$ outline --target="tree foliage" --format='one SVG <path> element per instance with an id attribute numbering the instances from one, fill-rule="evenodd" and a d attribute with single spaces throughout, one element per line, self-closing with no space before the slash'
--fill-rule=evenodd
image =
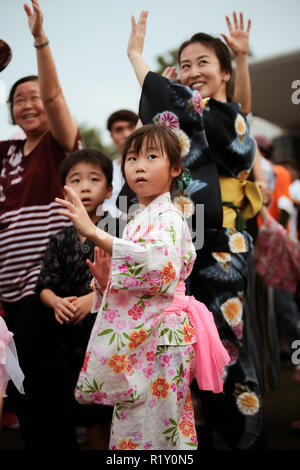
<path id="1" fill-rule="evenodd" d="M 177 62 L 178 49 L 173 49 L 163 54 L 165 55 L 160 55 L 156 57 L 156 60 L 158 64 L 157 72 L 158 74 L 162 74 L 166 67 L 170 66 L 174 66 L 178 63 Z"/>
<path id="2" fill-rule="evenodd" d="M 116 158 L 118 155 L 116 148 L 113 144 L 109 145 L 105 145 L 102 141 L 101 136 L 101 131 L 94 127 L 89 127 L 87 124 L 83 123 L 78 126 L 80 131 L 84 147 L 92 147 L 96 148 L 106 155 L 112 159 Z"/>

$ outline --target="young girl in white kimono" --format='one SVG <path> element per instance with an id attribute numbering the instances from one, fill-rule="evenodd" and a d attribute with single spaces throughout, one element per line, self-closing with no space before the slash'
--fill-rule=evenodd
<path id="1" fill-rule="evenodd" d="M 99 311 L 93 328 L 75 393 L 76 399 L 81 403 L 97 403 L 115 406 L 111 428 L 110 449 L 165 450 L 197 449 L 197 440 L 194 423 L 194 412 L 189 386 L 195 374 L 200 388 L 221 392 L 223 386 L 221 377 L 222 369 L 229 361 L 229 357 L 219 338 L 212 315 L 205 306 L 191 297 L 186 297 L 184 280 L 190 275 L 195 258 L 195 251 L 186 221 L 170 200 L 170 191 L 173 183 L 184 181 L 179 140 L 172 131 L 160 126 L 148 125 L 137 130 L 129 137 L 123 156 L 122 167 L 126 181 L 139 198 L 140 209 L 124 229 L 123 239 L 114 238 L 91 223 L 81 202 L 71 188 L 65 187 L 68 200 L 55 199 L 67 209 L 59 212 L 70 218 L 79 232 L 111 255 L 109 276 L 107 284 L 103 273 L 105 257 L 95 256 L 94 264 L 90 266 L 94 275 L 95 293 L 95 304 Z"/>

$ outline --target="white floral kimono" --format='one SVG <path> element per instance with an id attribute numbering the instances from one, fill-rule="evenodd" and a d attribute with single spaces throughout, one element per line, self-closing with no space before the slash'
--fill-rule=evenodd
<path id="1" fill-rule="evenodd" d="M 195 259 L 195 251 L 186 221 L 172 203 L 168 192 L 157 198 L 131 220 L 124 230 L 123 239 L 114 238 L 109 281 L 103 297 L 99 290 L 95 288 L 95 301 L 101 304 L 91 335 L 75 392 L 76 400 L 81 403 L 97 403 L 107 405 L 115 405 L 111 430 L 110 449 L 197 449 L 197 441 L 194 423 L 194 415 L 189 386 L 194 375 L 194 353 L 192 344 L 196 341 L 195 332 L 184 310 L 164 313 L 173 300 L 177 285 L 189 276 Z"/>

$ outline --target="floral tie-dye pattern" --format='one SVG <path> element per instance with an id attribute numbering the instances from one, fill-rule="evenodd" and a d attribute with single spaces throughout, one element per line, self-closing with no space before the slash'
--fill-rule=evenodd
<path id="1" fill-rule="evenodd" d="M 191 380 L 190 372 L 194 370 L 194 354 L 192 346 L 187 347 L 161 346 L 157 350 L 148 396 L 146 402 L 132 408 L 124 405 L 115 405 L 111 431 L 110 450 L 117 450 L 180 450 L 197 450 L 197 439 L 194 421 L 194 410 L 189 387 Z M 159 360 L 166 352 L 168 356 L 167 367 Z"/>
<path id="2" fill-rule="evenodd" d="M 110 449 L 188 449 L 197 447 L 193 413 L 184 419 L 183 414 L 185 402 L 190 396 L 189 385 L 194 375 L 194 354 L 192 344 L 196 342 L 195 332 L 185 311 L 163 314 L 168 306 L 172 303 L 178 282 L 183 281 L 190 275 L 195 259 L 195 251 L 186 221 L 171 202 L 169 192 L 158 198 L 133 218 L 124 230 L 123 239 L 114 239 L 109 280 L 105 292 L 94 282 L 95 306 L 100 306 L 87 349 L 84 364 L 81 370 L 75 393 L 76 399 L 81 403 L 100 403 L 106 405 L 115 405 L 111 434 Z M 166 426 L 167 419 L 175 428 L 168 432 L 170 425 Z"/>

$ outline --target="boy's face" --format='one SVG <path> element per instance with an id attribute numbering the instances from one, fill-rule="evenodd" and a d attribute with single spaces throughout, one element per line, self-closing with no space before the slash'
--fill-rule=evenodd
<path id="1" fill-rule="evenodd" d="M 66 178 L 66 185 L 70 186 L 76 192 L 86 209 L 92 220 L 96 218 L 96 214 L 98 206 L 103 203 L 105 199 L 110 198 L 112 194 L 112 186 L 107 186 L 107 181 L 105 175 L 99 165 L 95 165 L 84 161 L 78 163 L 71 168 Z"/>

